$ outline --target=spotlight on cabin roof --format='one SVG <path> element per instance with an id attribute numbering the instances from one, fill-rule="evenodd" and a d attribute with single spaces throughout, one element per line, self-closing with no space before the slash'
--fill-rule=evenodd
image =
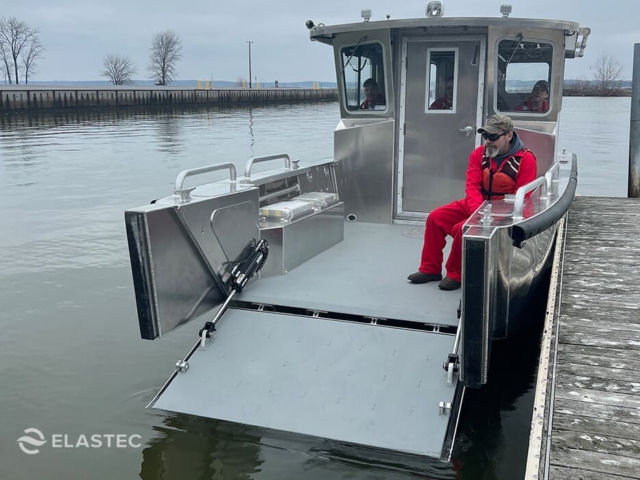
<path id="1" fill-rule="evenodd" d="M 429 1 L 426 8 L 426 17 L 439 17 L 443 15 L 443 2 L 438 0 L 433 1 Z"/>
<path id="2" fill-rule="evenodd" d="M 361 17 L 365 20 L 363 21 L 367 22 L 370 20 L 372 13 L 371 9 L 364 9 L 362 10 L 361 11 Z"/>
<path id="3" fill-rule="evenodd" d="M 512 5 L 508 4 L 502 4 L 500 7 L 500 13 L 502 14 L 502 18 L 508 18 L 509 16 L 512 11 Z"/>

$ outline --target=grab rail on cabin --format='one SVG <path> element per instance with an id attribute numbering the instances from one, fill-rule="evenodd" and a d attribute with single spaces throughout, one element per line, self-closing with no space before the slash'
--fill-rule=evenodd
<path id="1" fill-rule="evenodd" d="M 290 171 L 291 167 L 291 160 L 289 154 L 284 153 L 260 157 L 254 157 L 247 161 L 245 166 L 244 175 L 246 179 L 250 179 L 252 166 L 257 163 L 265 162 L 270 160 L 283 159 L 285 160 L 285 169 Z"/>
<path id="2" fill-rule="evenodd" d="M 563 194 L 551 207 L 537 215 L 525 221 L 519 223 L 513 226 L 510 231 L 510 236 L 513 241 L 513 247 L 521 248 L 526 240 L 549 228 L 563 218 L 566 213 L 569 209 L 574 198 L 577 185 L 578 174 L 577 163 L 577 158 L 575 154 L 572 155 L 572 164 L 569 181 Z"/>

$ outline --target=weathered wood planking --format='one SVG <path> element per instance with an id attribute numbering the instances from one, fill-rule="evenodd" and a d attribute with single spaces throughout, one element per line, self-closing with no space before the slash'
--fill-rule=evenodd
<path id="1" fill-rule="evenodd" d="M 551 466 L 549 478 L 572 480 L 623 480 L 631 478 L 636 478 L 638 477 L 633 477 L 614 475 L 597 472 L 582 470 L 583 469 L 577 470 L 569 468 L 555 466 Z"/>
<path id="2" fill-rule="evenodd" d="M 640 201 L 636 199 L 593 197 L 576 197 L 570 210 L 563 266 L 561 302 L 559 308 L 557 357 L 555 368 L 551 445 L 548 479 L 553 480 L 593 480 L 640 479 Z"/>

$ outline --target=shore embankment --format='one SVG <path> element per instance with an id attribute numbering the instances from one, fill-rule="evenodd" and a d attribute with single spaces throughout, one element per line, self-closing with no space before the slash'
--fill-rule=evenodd
<path id="1" fill-rule="evenodd" d="M 4 112 L 76 108 L 104 108 L 145 106 L 189 105 L 290 103 L 304 101 L 329 101 L 338 99 L 338 89 L 271 88 L 219 88 L 206 89 L 174 87 L 102 86 L 98 88 L 80 87 L 5 86 L 0 88 L 0 113 Z"/>

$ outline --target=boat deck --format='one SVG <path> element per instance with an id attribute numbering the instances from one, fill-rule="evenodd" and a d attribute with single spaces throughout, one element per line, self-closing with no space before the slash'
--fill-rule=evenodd
<path id="1" fill-rule="evenodd" d="M 205 350 L 196 350 L 189 360 L 189 371 L 178 374 L 155 404 L 156 408 L 359 445 L 439 458 L 447 453 L 457 421 L 462 390 L 455 374 L 451 386 L 441 365 L 453 349 L 455 335 L 440 333 L 435 329 L 396 328 L 370 322 L 356 322 L 276 312 L 231 308 L 221 318 L 214 338 Z M 423 228 L 403 225 L 346 224 L 344 241 L 294 269 L 284 276 L 261 279 L 247 286 L 238 298 L 244 302 L 292 306 L 299 308 L 455 326 L 460 292 L 440 292 L 436 284 L 412 285 L 405 278 L 416 269 L 421 250 Z M 451 412 L 441 412 L 441 402 L 452 407 Z"/>
<path id="2" fill-rule="evenodd" d="M 542 450 L 543 458 L 546 444 L 551 445 L 547 460 L 549 480 L 588 479 L 640 479 L 640 288 L 638 284 L 638 271 L 640 263 L 640 205 L 639 199 L 576 197 L 569 213 L 559 311 L 558 338 L 554 375 L 550 375 L 551 389 L 546 414 L 551 414 L 552 424 Z"/>
<path id="3" fill-rule="evenodd" d="M 456 312 L 460 299 L 460 291 L 443 291 L 438 289 L 437 282 L 417 285 L 409 283 L 407 276 L 418 269 L 423 240 L 424 228 L 410 225 L 389 225 L 346 222 L 343 241 L 292 270 L 286 275 L 261 279 L 247 286 L 239 299 L 246 302 L 270 305 L 281 305 L 318 311 L 333 312 L 369 317 L 411 321 L 438 325 L 457 326 L 458 322 Z M 445 251 L 445 260 L 450 247 L 449 242 Z"/>

